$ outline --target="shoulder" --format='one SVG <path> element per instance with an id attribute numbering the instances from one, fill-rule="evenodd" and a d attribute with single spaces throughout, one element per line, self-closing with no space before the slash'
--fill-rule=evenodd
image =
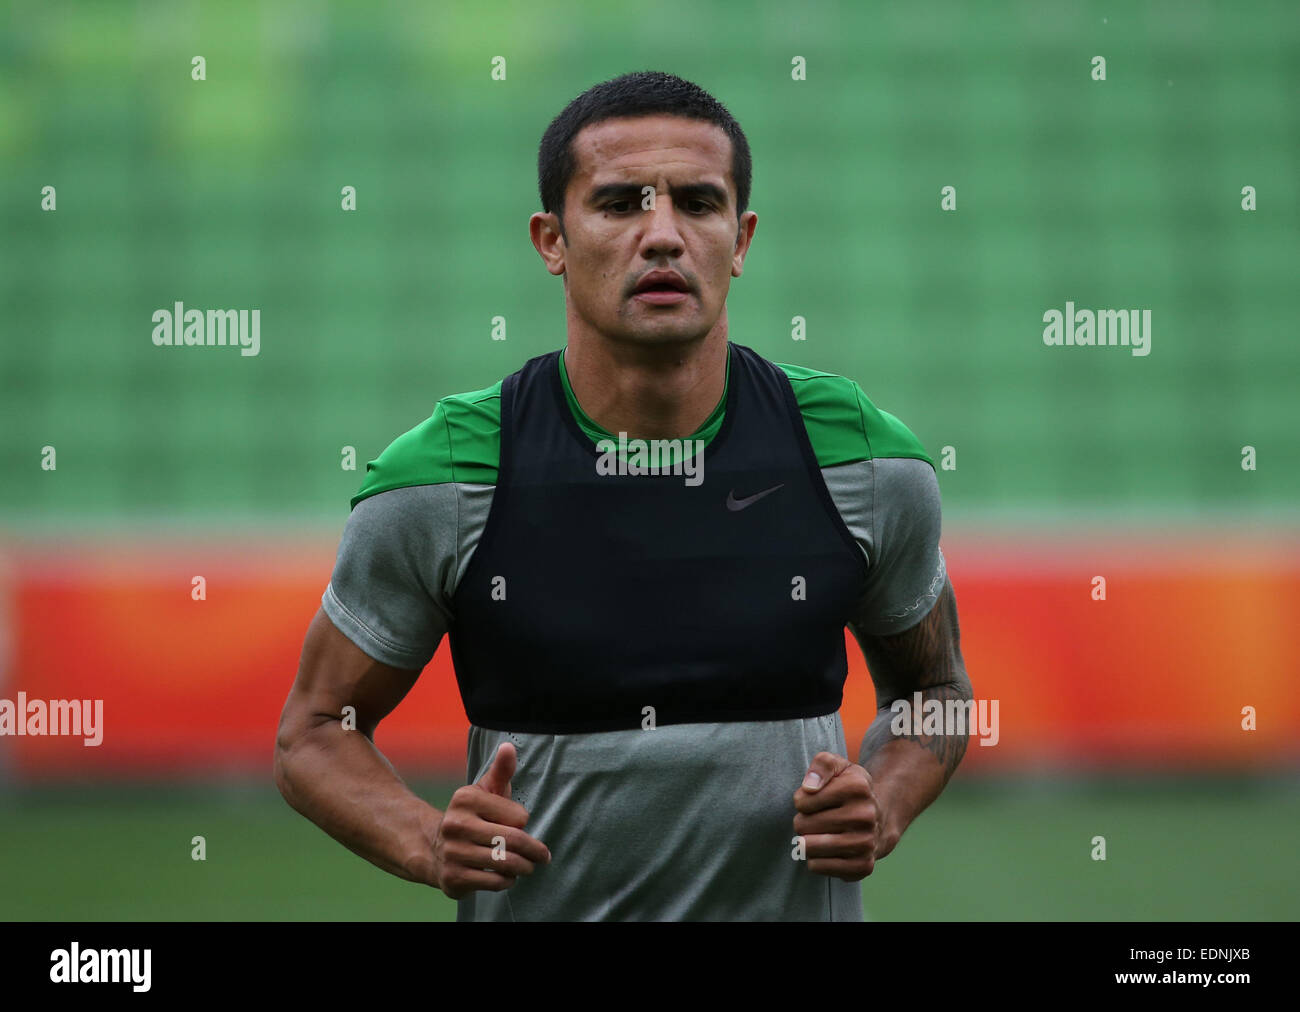
<path id="1" fill-rule="evenodd" d="M 920 440 L 904 422 L 894 415 L 877 407 L 855 380 L 843 376 L 796 365 L 772 363 L 785 373 L 790 382 L 819 465 L 824 468 L 883 458 L 910 458 L 926 462 L 932 469 L 934 464 Z"/>
<path id="2" fill-rule="evenodd" d="M 405 487 L 445 483 L 496 484 L 500 446 L 500 404 L 502 380 L 481 390 L 447 396 L 438 401 L 429 417 L 393 440 L 378 457 L 368 463 L 362 487 L 350 502 L 353 509 L 361 501 L 379 493 Z"/>

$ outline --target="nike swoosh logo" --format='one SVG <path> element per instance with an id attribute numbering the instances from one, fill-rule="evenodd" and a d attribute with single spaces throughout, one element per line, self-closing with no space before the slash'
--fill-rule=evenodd
<path id="1" fill-rule="evenodd" d="M 744 509 L 763 498 L 775 492 L 784 487 L 784 483 L 741 499 L 735 499 L 734 490 L 729 491 L 725 507 L 730 511 L 739 511 Z"/>

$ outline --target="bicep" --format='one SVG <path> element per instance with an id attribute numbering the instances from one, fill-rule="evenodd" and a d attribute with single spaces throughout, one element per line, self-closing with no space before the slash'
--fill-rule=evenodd
<path id="1" fill-rule="evenodd" d="M 940 544 L 942 528 L 941 500 L 936 474 L 928 462 L 910 458 L 888 458 L 872 461 L 869 483 L 859 490 L 860 514 L 865 513 L 861 543 L 869 566 L 864 590 L 848 622 L 856 631 L 873 636 L 891 635 L 915 627 L 919 620 L 931 611 L 948 576 Z"/>
<path id="2" fill-rule="evenodd" d="M 421 670 L 395 667 L 371 658 L 338 629 L 322 609 L 318 609 L 308 628 L 297 674 L 282 714 L 280 739 L 289 740 L 329 721 L 342 719 L 344 706 L 355 707 L 356 729 L 372 738 L 376 725 L 399 704 L 418 679 Z"/>
<path id="3" fill-rule="evenodd" d="M 866 589 L 849 623 L 867 661 L 881 707 L 917 691 L 946 685 L 959 692 L 965 676 L 961 661 L 955 596 L 939 544 L 942 530 L 941 501 L 936 474 L 930 463 L 914 458 L 886 458 L 873 462 L 873 487 L 869 543 L 865 546 L 871 564 Z"/>
<path id="4" fill-rule="evenodd" d="M 886 635 L 867 635 L 854 630 L 870 670 L 880 707 L 888 706 L 892 700 L 905 697 L 915 691 L 944 686 L 951 686 L 960 693 L 970 692 L 960 648 L 960 632 L 955 595 L 950 579 L 945 576 L 943 585 L 933 606 L 917 624 L 899 633 Z"/>
<path id="5" fill-rule="evenodd" d="M 402 487 L 362 500 L 348 517 L 330 582 L 322 596 L 322 605 L 309 626 L 296 679 L 282 717 L 281 737 L 289 739 L 343 716 L 343 707 L 354 707 L 356 729 L 371 737 L 377 724 L 400 703 L 433 656 L 448 627 L 447 586 L 455 567 L 456 523 L 455 488 L 445 485 Z"/>
<path id="6" fill-rule="evenodd" d="M 330 581 L 322 597 L 322 606 L 333 625 L 370 656 L 395 668 L 422 669 L 428 664 L 450 625 L 450 601 L 456 569 L 458 537 L 456 487 L 445 484 L 405 487 L 380 493 L 357 504 L 345 527 Z"/>

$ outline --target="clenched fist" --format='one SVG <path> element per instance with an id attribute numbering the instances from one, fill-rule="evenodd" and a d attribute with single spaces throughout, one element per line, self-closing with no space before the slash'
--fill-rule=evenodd
<path id="1" fill-rule="evenodd" d="M 882 835 L 883 815 L 873 789 L 870 774 L 861 766 L 849 762 L 847 758 L 821 751 L 813 760 L 800 787 L 794 794 L 795 809 L 794 832 L 805 840 L 805 855 L 809 871 L 851 881 L 859 881 L 872 873 Z"/>
<path id="2" fill-rule="evenodd" d="M 476 890 L 501 891 L 513 886 L 518 876 L 532 874 L 538 864 L 548 864 L 551 859 L 550 849 L 523 831 L 530 815 L 523 806 L 512 800 L 510 782 L 517 767 L 517 756 L 513 744 L 503 743 L 498 749 L 491 767 L 478 783 L 459 788 L 454 794 L 440 821 L 433 845 L 435 883 L 449 898 L 458 899 Z"/>

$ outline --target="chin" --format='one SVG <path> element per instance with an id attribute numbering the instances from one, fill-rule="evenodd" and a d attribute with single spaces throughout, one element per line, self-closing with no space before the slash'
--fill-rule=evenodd
<path id="1" fill-rule="evenodd" d="M 677 326 L 622 333 L 616 339 L 643 346 L 666 346 L 698 342 L 708 334 L 708 329 Z"/>

